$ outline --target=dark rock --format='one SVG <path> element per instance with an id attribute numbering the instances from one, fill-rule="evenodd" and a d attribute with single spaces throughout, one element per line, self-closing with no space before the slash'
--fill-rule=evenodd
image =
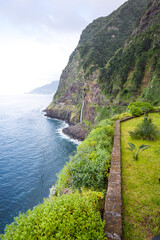
<path id="1" fill-rule="evenodd" d="M 151 240 L 160 240 L 160 234 L 158 235 Z"/>
<path id="2" fill-rule="evenodd" d="M 63 133 L 69 136 L 74 139 L 78 140 L 83 141 L 87 135 L 88 135 L 89 131 L 88 127 L 83 123 L 79 123 L 79 124 L 71 126 L 68 127 L 63 129 Z"/>
<path id="3" fill-rule="evenodd" d="M 46 109 L 45 112 L 46 112 L 45 116 L 52 118 L 54 118 L 66 121 L 68 123 L 70 123 L 70 117 L 71 113 L 63 110 L 54 110 L 54 111 L 51 109 Z"/>

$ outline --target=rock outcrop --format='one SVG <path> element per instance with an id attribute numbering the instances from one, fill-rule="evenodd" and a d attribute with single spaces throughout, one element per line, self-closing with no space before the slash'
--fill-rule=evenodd
<path id="1" fill-rule="evenodd" d="M 69 136 L 74 139 L 81 141 L 83 141 L 87 135 L 88 135 L 89 131 L 88 127 L 84 124 L 86 123 L 77 123 L 79 124 L 73 125 L 63 129 L 63 133 Z"/>

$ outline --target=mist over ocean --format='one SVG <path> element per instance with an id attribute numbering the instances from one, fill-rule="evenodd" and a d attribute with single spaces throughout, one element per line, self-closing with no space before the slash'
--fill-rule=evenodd
<path id="1" fill-rule="evenodd" d="M 21 212 L 25 212 L 39 203 L 42 203 L 44 198 L 48 197 L 49 193 L 49 188 L 55 183 L 57 178 L 56 173 L 60 172 L 66 162 L 68 161 L 69 155 L 73 154 L 77 147 L 77 144 L 61 136 L 59 129 L 64 126 L 64 122 L 43 117 L 41 111 L 43 109 L 52 101 L 52 95 L 25 95 L 13 96 L 0 96 L 0 233 L 3 233 L 6 224 L 10 224 L 17 215 Z"/>

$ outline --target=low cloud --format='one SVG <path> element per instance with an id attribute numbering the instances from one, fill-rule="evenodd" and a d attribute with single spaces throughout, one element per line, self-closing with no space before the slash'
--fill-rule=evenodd
<path id="1" fill-rule="evenodd" d="M 85 27 L 95 19 L 102 16 L 106 16 L 119 7 L 125 0 L 53 0 L 0 0 L 0 61 L 1 65 L 0 78 L 2 80 L 0 83 L 0 92 L 8 92 L 8 86 L 10 86 L 10 91 L 14 92 L 25 92 L 53 80 L 58 80 L 62 70 L 66 65 L 70 55 L 78 43 L 81 32 Z"/>
<path id="2" fill-rule="evenodd" d="M 124 0 L 66 0 L 68 1 L 60 0 L 26 0 L 0 0 L 0 12 L 1 18 L 13 26 L 29 32 L 30 31 L 33 35 L 33 32 L 37 33 L 37 31 L 48 32 L 45 30 L 56 32 L 78 32 L 82 31 L 84 27 L 94 19 L 101 16 L 106 16 L 124 2 Z"/>

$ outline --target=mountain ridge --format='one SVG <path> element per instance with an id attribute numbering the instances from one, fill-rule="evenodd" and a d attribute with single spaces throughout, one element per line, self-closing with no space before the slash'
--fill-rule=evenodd
<path id="1" fill-rule="evenodd" d="M 56 91 L 58 87 L 59 81 L 52 81 L 51 83 L 43 85 L 43 86 L 36 88 L 30 91 L 29 94 L 53 94 L 55 91 L 56 93 Z"/>

